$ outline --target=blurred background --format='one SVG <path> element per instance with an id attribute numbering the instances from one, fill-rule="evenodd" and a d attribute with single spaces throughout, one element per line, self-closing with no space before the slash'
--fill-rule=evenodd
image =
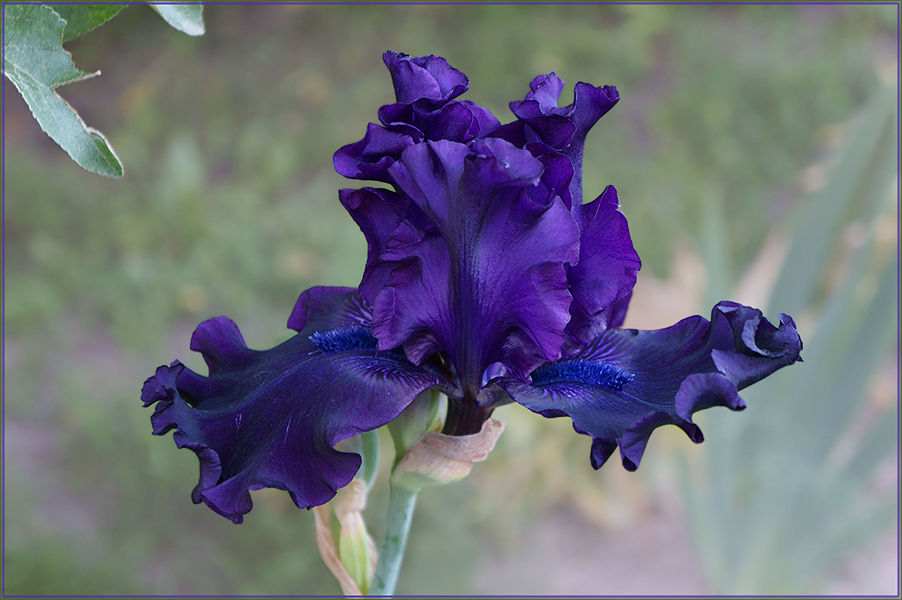
<path id="1" fill-rule="evenodd" d="M 254 491 L 255 508 L 240 527 L 189 500 L 198 472 L 196 455 L 151 432 L 150 412 L 139 403 L 141 385 L 157 366 L 177 358 L 198 371 L 205 367 L 187 345 L 196 323 L 221 313 L 234 319 L 253 348 L 267 348 L 287 338 L 286 320 L 298 294 L 312 285 L 357 285 L 367 252 L 364 238 L 337 201 L 339 187 L 359 187 L 333 173 L 333 151 L 362 137 L 379 106 L 395 100 L 382 51 L 442 55 L 471 79 L 467 98 L 488 107 L 505 123 L 534 76 L 554 70 L 567 81 L 561 104 L 569 104 L 576 81 L 617 85 L 622 101 L 592 130 L 586 148 L 584 195 L 589 199 L 615 184 L 643 265 L 626 326 L 647 329 L 668 326 L 725 298 L 754 304 L 774 322 L 779 311 L 794 315 L 804 340 L 803 362 L 742 393 L 750 406 L 742 415 L 712 410 L 697 417 L 708 440 L 696 447 L 676 427 L 657 430 L 637 473 L 626 473 L 615 458 L 597 473 L 589 465 L 590 439 L 574 433 L 567 419 L 546 420 L 514 404 L 495 412 L 507 425 L 494 453 L 463 482 L 421 494 L 398 594 L 898 594 L 898 29 L 898 5 L 757 6 L 206 6 L 206 35 L 195 39 L 176 32 L 144 5 L 129 7 L 104 26 L 68 44 L 77 67 L 103 75 L 59 90 L 89 124 L 105 133 L 125 165 L 125 177 L 117 182 L 83 172 L 40 130 L 12 85 L 4 79 L 4 590 L 5 594 L 310 595 L 341 592 L 315 550 L 312 513 L 297 510 L 283 491 Z M 374 537 L 380 541 L 387 489 L 382 476 L 365 515 Z"/>

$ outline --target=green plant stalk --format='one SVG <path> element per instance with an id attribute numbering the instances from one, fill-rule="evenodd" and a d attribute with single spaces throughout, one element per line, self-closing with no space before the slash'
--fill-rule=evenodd
<path id="1" fill-rule="evenodd" d="M 373 430 L 360 435 L 361 450 L 360 451 L 363 461 L 360 473 L 365 484 L 368 490 L 371 489 L 377 474 L 379 459 L 379 439 L 377 430 Z"/>
<path id="2" fill-rule="evenodd" d="M 385 534 L 379 557 L 373 582 L 369 591 L 372 596 L 393 596 L 399 576 L 411 523 L 419 490 L 411 490 L 396 484 L 391 484 L 390 491 L 388 514 Z"/>

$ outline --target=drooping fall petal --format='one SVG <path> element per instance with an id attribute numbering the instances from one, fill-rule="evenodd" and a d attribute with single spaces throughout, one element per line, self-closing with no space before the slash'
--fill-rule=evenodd
<path id="1" fill-rule="evenodd" d="M 302 327 L 301 332 L 268 351 L 249 350 L 235 323 L 223 316 L 203 322 L 192 336 L 191 349 L 201 352 L 209 368 L 209 376 L 199 375 L 177 361 L 161 368 L 146 381 L 141 395 L 145 406 L 157 405 L 151 421 L 157 436 L 174 429 L 176 445 L 194 450 L 200 460 L 200 480 L 192 495 L 195 503 L 204 502 L 215 511 L 239 524 L 252 506 L 249 490 L 269 487 L 287 490 L 297 506 L 307 508 L 325 503 L 354 477 L 362 461 L 358 454 L 336 451 L 333 446 L 343 439 L 380 427 L 392 420 L 422 391 L 441 382 L 441 376 L 410 363 L 401 352 L 379 352 L 367 326 L 369 314 L 354 290 L 346 288 L 314 288 L 301 295 L 289 325 Z"/>
<path id="2" fill-rule="evenodd" d="M 633 471 L 639 464 L 650 435 L 655 428 L 667 424 L 678 425 L 696 444 L 704 440 L 701 431 L 692 421 L 693 412 L 714 406 L 726 406 L 734 411 L 746 408 L 737 391 L 800 359 L 802 344 L 792 319 L 783 314 L 778 328 L 765 319 L 758 310 L 731 302 L 722 302 L 713 308 L 711 322 L 699 316 L 687 318 L 668 328 L 654 331 L 606 329 L 574 357 L 543 366 L 532 372 L 532 385 L 513 380 L 497 380 L 513 400 L 546 417 L 570 416 L 575 430 L 592 436 L 591 460 L 594 467 L 599 469 L 619 445 L 624 467 Z"/>

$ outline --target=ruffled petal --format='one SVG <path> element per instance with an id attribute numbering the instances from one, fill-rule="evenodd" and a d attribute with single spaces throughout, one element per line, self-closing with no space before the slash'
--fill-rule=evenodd
<path id="1" fill-rule="evenodd" d="M 573 106 L 558 108 L 558 100 L 563 90 L 564 82 L 554 71 L 547 75 L 539 75 L 530 82 L 530 91 L 526 95 L 523 101 L 510 102 L 510 109 L 518 118 L 527 119 L 543 116 L 557 115 L 567 117 L 573 112 Z"/>
<path id="2" fill-rule="evenodd" d="M 411 364 L 400 352 L 379 352 L 367 326 L 367 308 L 350 288 L 312 288 L 300 297 L 289 324 L 301 328 L 300 333 L 268 351 L 249 350 L 235 323 L 222 316 L 200 324 L 192 337 L 191 348 L 202 353 L 210 371 L 207 377 L 194 372 L 177 361 L 161 368 L 143 384 L 142 399 L 145 405 L 157 404 L 152 419 L 154 434 L 161 435 L 173 429 L 176 445 L 194 450 L 200 460 L 200 479 L 191 496 L 195 503 L 204 502 L 216 512 L 239 524 L 252 506 L 249 490 L 269 487 L 287 490 L 297 507 L 308 508 L 326 503 L 353 478 L 361 463 L 360 455 L 334 450 L 339 441 L 379 427 L 394 419 L 420 392 L 442 382 L 441 376 Z"/>
<path id="3" fill-rule="evenodd" d="M 363 188 L 358 190 L 344 189 L 339 194 L 341 202 L 363 232 L 368 242 L 368 257 L 359 289 L 360 296 L 370 303 L 374 303 L 376 295 L 384 288 L 397 263 L 393 261 L 385 258 L 411 245 L 421 242 L 428 232 L 436 230 L 430 220 L 421 209 L 406 196 L 389 190 L 373 188 Z"/>
<path id="4" fill-rule="evenodd" d="M 619 100 L 619 94 L 615 86 L 594 86 L 581 82 L 575 86 L 572 119 L 575 129 L 571 142 L 562 152 L 570 159 L 574 166 L 574 176 L 571 181 L 569 193 L 574 207 L 582 206 L 582 171 L 583 151 L 586 137 L 589 131 L 601 117 L 609 111 Z"/>
<path id="5" fill-rule="evenodd" d="M 489 135 L 499 127 L 499 121 L 489 110 L 472 102 L 452 100 L 467 89 L 468 81 L 464 75 L 451 67 L 443 58 L 432 56 L 413 58 L 403 54 L 388 52 L 383 56 L 393 78 L 398 102 L 380 107 L 378 114 L 382 126 L 370 123 L 364 139 L 343 147 L 334 154 L 333 161 L 336 171 L 345 177 L 390 182 L 386 170 L 399 158 L 405 147 L 427 140 L 447 140 L 464 143 Z"/>
<path id="6" fill-rule="evenodd" d="M 422 135 L 415 130 L 409 130 L 404 132 L 392 131 L 376 124 L 370 123 L 364 138 L 358 142 L 341 147 L 333 156 L 333 164 L 336 171 L 343 176 L 349 178 L 389 182 L 388 169 L 398 159 L 405 148 L 417 142 L 422 140 Z"/>
<path id="7" fill-rule="evenodd" d="M 381 107 L 378 112 L 380 121 L 391 130 L 410 135 L 418 141 L 425 139 L 433 141 L 446 140 L 464 143 L 489 135 L 497 129 L 500 123 L 487 109 L 469 101 L 453 101 L 434 110 L 423 110 L 416 105 L 394 104 Z"/>
<path id="8" fill-rule="evenodd" d="M 423 132 L 428 141 L 446 140 L 465 143 L 488 134 L 495 130 L 499 124 L 498 120 L 485 108 L 468 101 L 461 101 L 448 103 L 440 109 L 430 113 L 418 113 L 412 121 Z"/>
<path id="9" fill-rule="evenodd" d="M 432 55 L 421 57 L 411 57 L 405 54 L 388 51 L 384 53 L 383 59 L 391 74 L 398 102 L 408 104 L 423 100 L 435 105 L 444 104 L 468 90 L 469 81 L 465 75 L 452 67 L 444 58 Z"/>
<path id="10" fill-rule="evenodd" d="M 587 133 L 601 117 L 617 103 L 619 95 L 614 86 L 594 86 L 581 82 L 574 87 L 574 103 L 566 107 L 558 107 L 557 102 L 564 85 L 563 81 L 554 72 L 534 78 L 530 85 L 530 90 L 522 101 L 511 102 L 510 108 L 517 118 L 515 122 L 501 126 L 493 135 L 506 139 L 518 147 L 525 148 L 537 156 L 550 152 L 559 152 L 572 163 L 573 174 L 567 190 L 562 190 L 560 194 L 566 204 L 577 214 L 582 203 L 582 170 L 583 150 Z"/>
<path id="11" fill-rule="evenodd" d="M 567 289 L 565 264 L 577 262 L 579 227 L 558 198 L 534 194 L 543 168 L 541 162 L 503 140 L 487 139 L 465 145 L 444 141 L 423 143 L 409 148 L 389 171 L 400 191 L 412 201 L 434 226 L 434 231 L 425 231 L 411 222 L 397 217 L 381 229 L 385 232 L 400 220 L 405 226 L 395 228 L 399 242 L 389 249 L 387 241 L 377 247 L 381 260 L 391 265 L 391 272 L 374 301 L 374 333 L 381 349 L 403 346 L 414 362 L 439 349 L 447 352 L 465 391 L 476 394 L 484 371 L 491 363 L 500 362 L 523 378 L 540 363 L 558 358 L 569 313 L 570 295 Z M 400 211 L 382 204 L 385 212 Z"/>
<path id="12" fill-rule="evenodd" d="M 633 246 L 626 218 L 619 210 L 619 202 L 615 188 L 609 185 L 602 194 L 591 203 L 584 205 L 579 217 L 581 232 L 579 262 L 568 270 L 568 280 L 573 300 L 571 307 L 571 319 L 567 329 L 578 349 L 606 328 L 622 324 L 631 292 L 635 284 L 641 261 Z M 616 303 L 625 297 L 624 302 Z"/>
<path id="13" fill-rule="evenodd" d="M 370 328 L 372 320 L 372 309 L 353 288 L 342 287 L 316 286 L 301 293 L 287 321 L 287 327 L 300 333 L 305 330 L 320 332 L 342 329 L 361 328 Z"/>
<path id="14" fill-rule="evenodd" d="M 532 385 L 508 379 L 497 380 L 513 400 L 546 417 L 570 416 L 575 430 L 593 437 L 591 458 L 594 468 L 599 468 L 619 445 L 624 468 L 631 470 L 637 469 L 651 432 L 663 424 L 674 424 L 682 428 L 696 444 L 703 440 L 702 433 L 692 421 L 693 412 L 715 406 L 725 406 L 733 410 L 742 410 L 745 406 L 737 391 L 800 359 L 801 340 L 791 319 L 783 314 L 778 328 L 768 322 L 757 309 L 730 302 L 722 302 L 713 308 L 711 322 L 699 316 L 688 318 L 666 329 L 651 331 L 607 329 L 572 358 L 543 366 L 532 373 Z"/>

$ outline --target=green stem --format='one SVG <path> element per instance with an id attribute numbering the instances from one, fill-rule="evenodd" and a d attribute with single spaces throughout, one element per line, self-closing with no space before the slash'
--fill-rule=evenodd
<path id="1" fill-rule="evenodd" d="M 360 452 L 363 459 L 361 470 L 361 476 L 366 485 L 368 490 L 372 487 L 377 471 L 379 460 L 379 439 L 377 430 L 371 430 L 360 435 L 361 448 Z"/>
<path id="2" fill-rule="evenodd" d="M 375 596 L 393 596 L 398 579 L 412 519 L 417 497 L 419 490 L 413 491 L 397 485 L 391 485 L 388 514 L 385 535 L 379 557 L 374 578 L 368 594 Z"/>

